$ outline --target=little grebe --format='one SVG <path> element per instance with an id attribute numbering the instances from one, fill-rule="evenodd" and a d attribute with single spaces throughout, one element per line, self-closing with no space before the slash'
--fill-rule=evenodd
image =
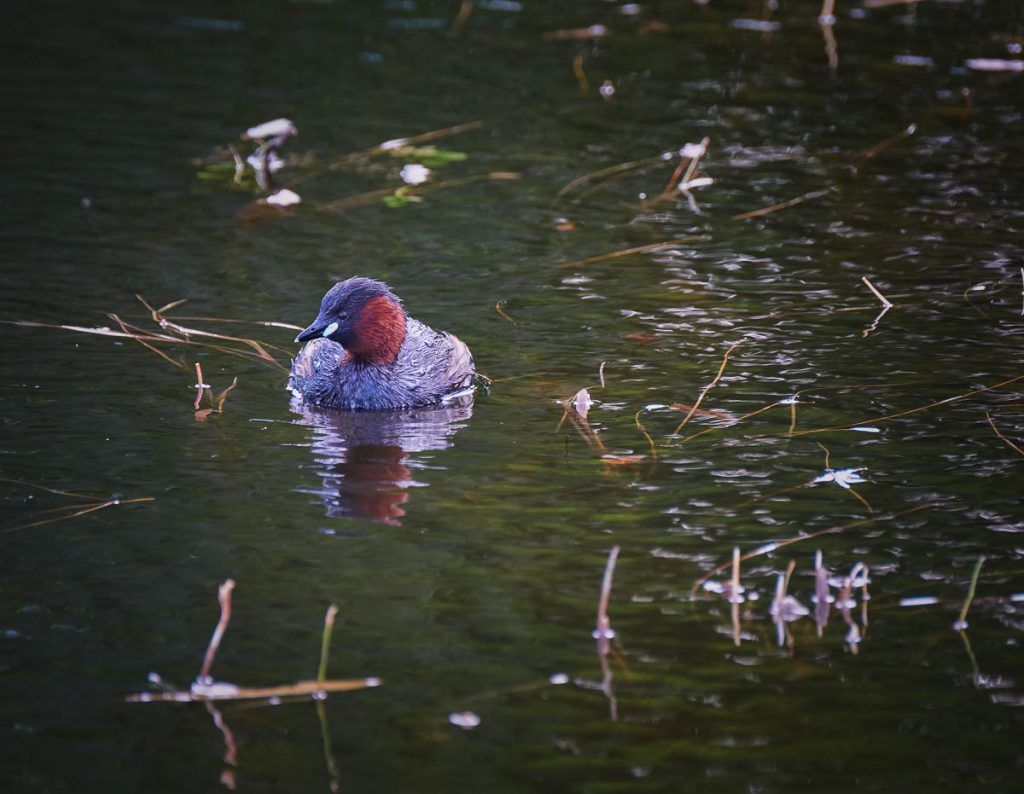
<path id="1" fill-rule="evenodd" d="M 437 331 L 406 315 L 401 301 L 385 283 L 362 277 L 354 277 L 334 285 L 324 296 L 317 319 L 296 337 L 297 342 L 307 341 L 292 363 L 288 386 L 294 395 L 307 404 L 342 410 L 390 410 L 437 405 L 473 388 L 475 372 L 472 355 L 466 345 L 453 334 Z"/>

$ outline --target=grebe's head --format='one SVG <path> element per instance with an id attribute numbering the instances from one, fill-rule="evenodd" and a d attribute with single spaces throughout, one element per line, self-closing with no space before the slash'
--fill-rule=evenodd
<path id="1" fill-rule="evenodd" d="M 373 364 L 389 364 L 395 361 L 405 336 L 406 316 L 400 300 L 385 283 L 362 277 L 354 277 L 334 285 L 323 298 L 319 313 L 314 322 L 296 337 L 297 342 L 323 337 L 342 345 L 355 360 Z"/>

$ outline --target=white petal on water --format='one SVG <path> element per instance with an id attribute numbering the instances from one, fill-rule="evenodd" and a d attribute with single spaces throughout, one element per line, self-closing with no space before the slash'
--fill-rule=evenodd
<path id="1" fill-rule="evenodd" d="M 685 191 L 701 187 L 708 186 L 714 183 L 713 179 L 709 177 L 702 177 L 688 181 L 680 183 L 677 188 L 681 191 Z"/>
<path id="2" fill-rule="evenodd" d="M 893 57 L 893 62 L 899 65 L 919 67 L 930 67 L 934 66 L 934 62 L 932 58 L 925 56 L 919 56 L 907 54 L 898 54 Z"/>
<path id="3" fill-rule="evenodd" d="M 706 152 L 706 145 L 699 143 L 686 143 L 680 151 L 680 156 L 691 159 L 702 157 Z"/>
<path id="4" fill-rule="evenodd" d="M 881 428 L 870 426 L 855 426 L 848 429 L 856 432 L 868 433 L 872 433 L 876 434 L 881 432 Z"/>
<path id="5" fill-rule="evenodd" d="M 279 118 L 257 125 L 246 130 L 245 136 L 251 139 L 263 139 L 285 135 L 294 135 L 299 132 L 292 121 L 286 118 Z"/>
<path id="6" fill-rule="evenodd" d="M 413 185 L 418 185 L 426 182 L 429 178 L 431 173 L 430 169 L 420 164 L 407 164 L 400 170 L 400 177 L 406 184 Z"/>
<path id="7" fill-rule="evenodd" d="M 781 23 L 745 18 L 739 18 L 731 21 L 731 26 L 738 29 L 755 31 L 760 32 L 773 32 L 778 31 L 781 27 Z"/>
<path id="8" fill-rule="evenodd" d="M 968 68 L 978 71 L 991 72 L 1001 72 L 1012 71 L 1017 72 L 1024 71 L 1024 60 L 1012 60 L 981 58 L 975 59 L 968 59 L 965 63 Z"/>
<path id="9" fill-rule="evenodd" d="M 554 685 L 563 685 L 568 683 L 570 679 L 568 674 L 562 673 L 554 673 L 549 677 L 549 682 Z"/>
<path id="10" fill-rule="evenodd" d="M 267 197 L 265 200 L 267 204 L 283 208 L 296 205 L 301 203 L 301 197 L 290 189 L 284 188 Z"/>
<path id="11" fill-rule="evenodd" d="M 939 603 L 939 598 L 932 596 L 920 596 L 916 597 L 909 597 L 901 599 L 898 604 L 903 607 L 910 607 L 934 605 Z"/>
<path id="12" fill-rule="evenodd" d="M 479 726 L 481 722 L 480 717 L 473 712 L 469 711 L 463 712 L 453 712 L 448 715 L 449 722 L 456 726 L 467 730 L 475 728 Z"/>

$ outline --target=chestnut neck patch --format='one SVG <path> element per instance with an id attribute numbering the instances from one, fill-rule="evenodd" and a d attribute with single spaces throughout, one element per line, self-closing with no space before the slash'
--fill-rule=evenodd
<path id="1" fill-rule="evenodd" d="M 377 296 L 368 300 L 363 306 L 353 327 L 353 341 L 347 348 L 354 358 L 362 362 L 373 364 L 392 364 L 396 360 L 406 334 L 406 318 L 403 308 L 386 296 Z"/>

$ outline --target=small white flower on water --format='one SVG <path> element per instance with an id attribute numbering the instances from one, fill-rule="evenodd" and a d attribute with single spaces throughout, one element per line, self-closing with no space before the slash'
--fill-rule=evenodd
<path id="1" fill-rule="evenodd" d="M 283 188 L 264 199 L 268 205 L 284 208 L 292 206 L 301 203 L 301 198 L 298 194 L 287 188 Z"/>
<path id="2" fill-rule="evenodd" d="M 812 482 L 812 484 L 834 482 L 840 487 L 846 489 L 850 489 L 853 484 L 866 482 L 866 480 L 857 473 L 865 470 L 864 467 L 833 470 L 834 469 L 830 469 L 817 476 Z"/>
<path id="3" fill-rule="evenodd" d="M 714 180 L 709 177 L 700 177 L 686 182 L 682 182 L 678 185 L 678 189 L 683 192 L 696 188 L 707 186 L 713 184 Z"/>
<path id="4" fill-rule="evenodd" d="M 411 185 L 418 185 L 427 181 L 431 173 L 430 169 L 420 164 L 407 164 L 401 169 L 400 176 L 405 183 Z"/>
<path id="5" fill-rule="evenodd" d="M 686 143 L 680 151 L 680 156 L 691 159 L 695 159 L 703 156 L 706 152 L 706 145 L 699 143 Z"/>
<path id="6" fill-rule="evenodd" d="M 568 675 L 564 673 L 555 673 L 550 676 L 549 680 L 551 684 L 556 685 L 563 685 L 568 683 L 570 679 Z"/>
<path id="7" fill-rule="evenodd" d="M 480 717 L 473 712 L 469 711 L 463 712 L 454 712 L 449 714 L 448 717 L 450 723 L 465 730 L 472 729 L 479 726 L 481 722 Z"/>
<path id="8" fill-rule="evenodd" d="M 599 93 L 601 97 L 607 100 L 612 98 L 616 91 L 614 84 L 611 80 L 604 80 L 599 89 Z"/>
<path id="9" fill-rule="evenodd" d="M 297 135 L 298 131 L 293 122 L 286 118 L 278 118 L 247 129 L 245 133 L 245 137 L 258 140 L 281 136 Z"/>

